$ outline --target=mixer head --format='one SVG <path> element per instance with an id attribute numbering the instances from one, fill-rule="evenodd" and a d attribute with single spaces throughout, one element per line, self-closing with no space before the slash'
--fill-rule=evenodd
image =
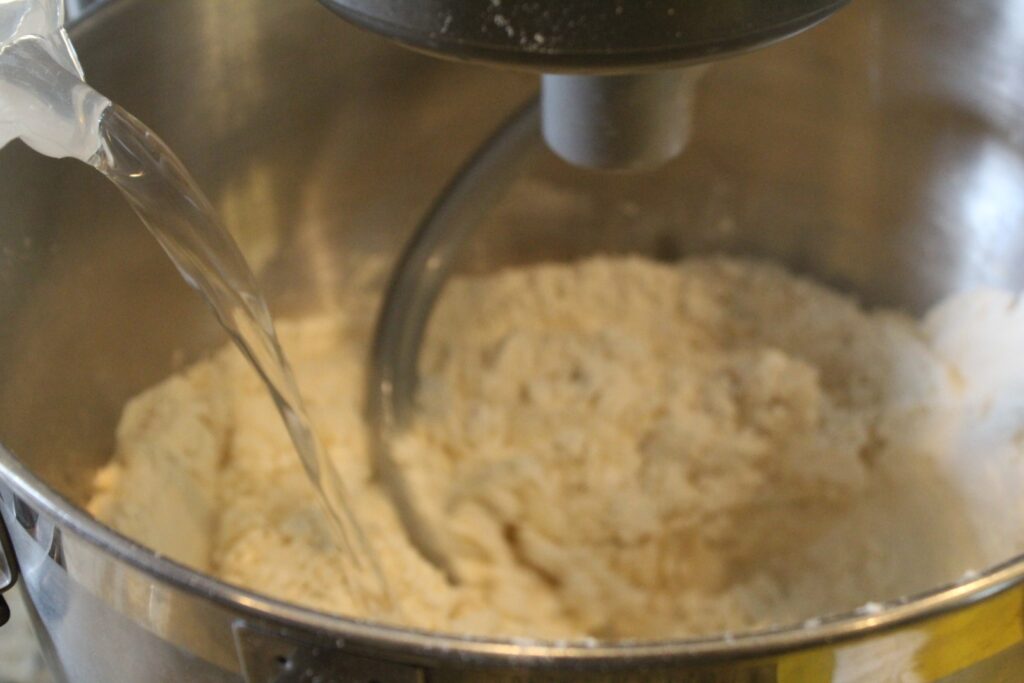
<path id="1" fill-rule="evenodd" d="M 688 140 L 694 90 L 700 71 L 692 66 L 782 40 L 827 18 L 850 0 L 320 0 L 349 21 L 432 55 L 541 72 L 542 78 L 542 116 L 544 136 L 550 147 L 566 160 L 583 167 L 626 170 L 658 166 L 681 152 Z"/>

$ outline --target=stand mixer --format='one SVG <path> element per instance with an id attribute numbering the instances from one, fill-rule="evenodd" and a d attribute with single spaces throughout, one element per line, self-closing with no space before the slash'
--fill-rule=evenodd
<path id="1" fill-rule="evenodd" d="M 321 0 L 324 4 L 348 20 L 413 48 L 437 56 L 541 72 L 541 111 L 543 136 L 552 151 L 573 164 L 589 168 L 627 170 L 655 167 L 680 154 L 688 138 L 695 89 L 701 70 L 697 65 L 782 40 L 818 23 L 842 7 L 849 0 L 730 0 L 724 1 L 676 0 L 640 1 L 616 0 L 430 0 Z"/>
<path id="2" fill-rule="evenodd" d="M 286 683 L 311 680 L 593 683 L 685 680 L 711 683 L 881 680 L 964 681 L 1018 680 L 1023 669 L 1024 557 L 1017 556 L 951 586 L 936 586 L 883 609 L 719 638 L 628 642 L 525 641 L 409 629 L 315 611 L 219 580 L 139 545 L 105 527 L 81 509 L 96 471 L 110 461 L 112 429 L 126 400 L 223 344 L 205 309 L 184 292 L 179 276 L 127 208 L 91 172 L 10 146 L 3 151 L 0 311 L 0 515 L 9 537 L 0 555 L 0 587 L 14 581 L 27 601 L 51 667 L 63 679 L 89 683 L 183 681 Z M 858 0 L 827 24 L 769 51 L 714 66 L 702 80 L 694 135 L 681 159 L 653 174 L 583 173 L 545 152 L 534 113 L 528 143 L 538 154 L 479 228 L 490 231 L 458 265 L 471 274 L 547 257 L 583 258 L 603 240 L 657 258 L 729 250 L 763 257 L 857 293 L 870 303 L 913 311 L 977 285 L 1024 287 L 1024 225 L 1019 188 L 1024 186 L 1024 93 L 1017 87 L 1024 41 L 1021 4 L 1015 0 Z M 424 58 L 332 18 L 318 3 L 112 0 L 70 28 L 88 75 L 168 138 L 246 237 L 271 238 L 277 254 L 261 273 L 273 306 L 285 316 L 305 316 L 349 290 L 368 315 L 378 311 L 381 277 L 448 179 L 510 111 L 533 93 L 530 75 Z M 740 0 L 707 0 L 720 15 Z M 624 12 L 640 12 L 646 0 L 623 0 Z M 988 473 L 984 448 L 977 453 L 979 477 Z M 513 124 L 499 140 L 512 142 L 521 130 Z"/>

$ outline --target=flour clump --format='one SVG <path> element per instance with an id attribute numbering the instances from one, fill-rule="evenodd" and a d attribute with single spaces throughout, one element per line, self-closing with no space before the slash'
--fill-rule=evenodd
<path id="1" fill-rule="evenodd" d="M 280 326 L 313 420 L 342 472 L 408 624 L 451 632 L 543 638 L 648 638 L 701 635 L 793 623 L 934 587 L 1019 551 L 1020 529 L 983 539 L 975 532 L 992 521 L 976 511 L 983 489 L 967 485 L 965 446 L 982 437 L 962 420 L 985 401 L 995 406 L 1022 392 L 1001 374 L 972 384 L 980 343 L 962 341 L 959 311 L 988 310 L 976 299 L 949 302 L 924 324 L 896 312 L 868 312 L 849 298 L 764 262 L 724 258 L 690 259 L 674 266 L 630 257 L 602 257 L 569 264 L 544 264 L 452 280 L 433 317 L 422 358 L 416 422 L 392 447 L 420 505 L 442 529 L 462 582 L 454 587 L 408 543 L 388 498 L 371 476 L 362 409 L 364 358 L 358 324 L 338 313 Z M 91 510 L 98 518 L 162 552 L 233 583 L 325 611 L 352 614 L 359 608 L 345 592 L 323 517 L 269 399 L 237 353 L 227 349 L 134 398 L 124 411 L 114 461 L 98 475 Z M 1000 422 L 1003 473 L 1022 482 L 1017 432 Z M 996 327 L 1019 324 L 1015 310 L 994 304 Z"/>

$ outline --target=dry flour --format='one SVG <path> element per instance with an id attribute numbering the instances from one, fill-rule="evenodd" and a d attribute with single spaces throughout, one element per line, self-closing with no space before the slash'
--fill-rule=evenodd
<path id="1" fill-rule="evenodd" d="M 385 495 L 371 480 L 361 408 L 365 363 L 343 314 L 280 325 L 314 421 L 343 473 L 408 624 L 447 631 L 534 637 L 658 637 L 696 635 L 796 622 L 933 587 L 1024 549 L 1024 383 L 1024 315 L 1007 293 L 981 292 L 952 299 L 922 322 L 891 312 L 866 312 L 849 298 L 763 262 L 715 258 L 665 265 L 638 258 L 599 258 L 568 265 L 542 265 L 452 281 L 435 315 L 423 358 L 419 421 L 394 447 L 422 507 L 446 529 L 463 583 L 452 588 L 409 544 Z M 281 423 L 257 378 L 231 348 L 137 396 L 123 411 L 114 461 L 98 475 L 91 510 L 98 518 L 166 555 L 245 587 L 327 611 L 352 614 L 322 516 Z"/>

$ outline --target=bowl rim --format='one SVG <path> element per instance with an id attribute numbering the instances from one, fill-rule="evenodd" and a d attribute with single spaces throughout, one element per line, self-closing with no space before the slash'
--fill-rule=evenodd
<path id="1" fill-rule="evenodd" d="M 0 445 L 0 477 L 20 499 L 95 549 L 168 586 L 209 601 L 236 614 L 387 652 L 430 656 L 433 661 L 444 660 L 525 667 L 593 668 L 626 663 L 634 667 L 745 661 L 775 657 L 824 646 L 830 647 L 887 633 L 976 605 L 1024 584 L 1024 554 L 950 584 L 884 604 L 870 604 L 856 610 L 789 625 L 711 637 L 609 641 L 586 639 L 552 640 L 478 636 L 429 631 L 333 614 L 293 604 L 233 585 L 169 559 L 107 527 L 38 478 L 7 449 Z"/>

